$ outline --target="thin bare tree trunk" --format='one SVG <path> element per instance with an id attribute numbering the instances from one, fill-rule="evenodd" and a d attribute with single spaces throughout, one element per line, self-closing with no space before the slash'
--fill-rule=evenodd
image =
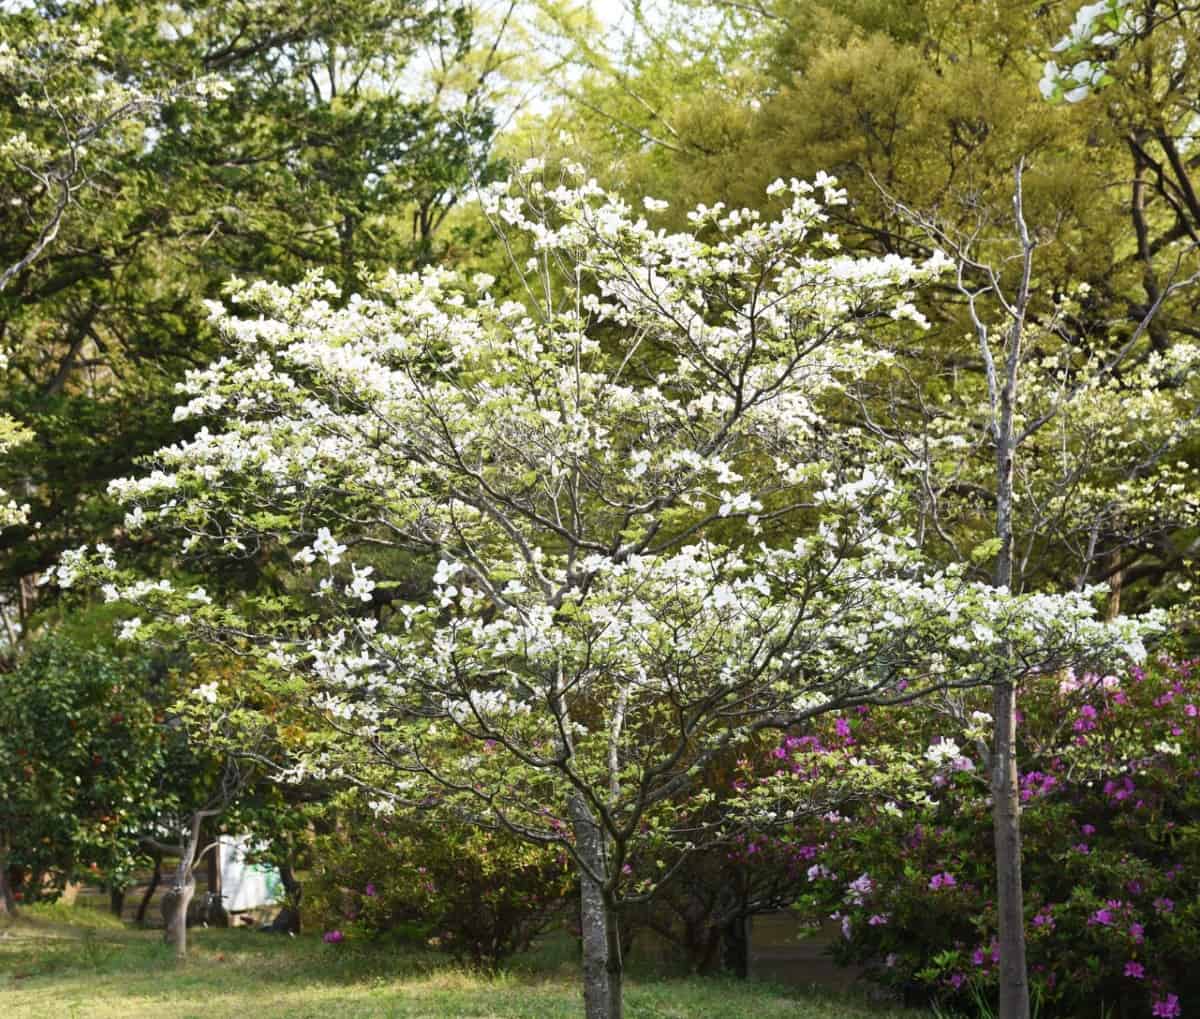
<path id="1" fill-rule="evenodd" d="M 146 913 L 151 900 L 161 881 L 162 875 L 162 853 L 155 853 L 155 865 L 150 882 L 139 904 L 135 919 L 135 923 L 140 926 L 144 926 Z"/>
<path id="2" fill-rule="evenodd" d="M 0 831 L 0 916 L 14 916 L 17 910 L 17 904 L 9 880 L 8 846 L 6 836 Z"/>
<path id="3" fill-rule="evenodd" d="M 210 835 L 212 841 L 208 847 L 207 872 L 207 887 L 204 914 L 204 922 L 208 927 L 229 927 L 229 917 L 223 903 L 224 897 L 219 845 L 220 834 L 214 830 Z"/>
<path id="4" fill-rule="evenodd" d="M 993 688 L 993 738 L 991 783 L 993 826 L 997 887 L 997 913 L 999 952 L 999 1019 L 1029 1019 L 1030 1011 L 1025 939 L 1022 876 L 1022 847 L 1016 731 L 1017 691 L 1010 675 L 997 675 Z M 1013 442 L 1013 401 L 1016 385 L 1016 366 L 1011 358 L 1008 376 L 1002 395 L 997 462 L 998 467 L 997 532 L 1001 545 L 996 561 L 995 586 L 1010 589 L 1013 579 L 1013 474 L 1016 451 Z M 1005 643 L 1001 661 L 1012 661 L 1012 647 Z"/>
<path id="5" fill-rule="evenodd" d="M 1001 680 L 995 685 L 993 694 L 994 734 L 992 784 L 994 849 L 997 872 L 997 912 L 998 918 L 1000 1019 L 1028 1019 L 1030 1004 L 1025 950 L 1020 809 L 1017 758 L 1015 750 L 1016 698 L 1013 683 Z"/>
<path id="6" fill-rule="evenodd" d="M 1106 607 L 1106 619 L 1111 622 L 1120 616 L 1121 608 L 1121 600 L 1124 582 L 1124 571 L 1120 566 L 1120 551 L 1114 551 L 1109 559 L 1109 567 L 1111 571 L 1109 578 L 1109 594 Z"/>
<path id="7" fill-rule="evenodd" d="M 1000 958 L 999 967 L 999 1019 L 1030 1019 L 1029 991 L 1026 962 L 1021 856 L 1022 848 L 1016 732 L 1016 689 L 1010 675 L 997 675 L 993 688 L 992 811 L 997 887 L 997 917 Z M 1012 479 L 1014 451 L 1002 425 L 1002 437 L 998 459 L 1000 474 L 998 525 L 1001 549 L 997 559 L 995 581 L 997 587 L 1010 588 L 1013 576 Z M 1004 399 L 1005 409 L 1002 418 L 1011 430 L 1011 404 Z M 1012 648 L 1006 643 L 1001 661 L 1012 661 Z"/>
<path id="8" fill-rule="evenodd" d="M 110 912 L 119 919 L 123 916 L 126 888 L 122 887 L 112 886 L 110 889 Z"/>
<path id="9" fill-rule="evenodd" d="M 997 915 L 999 950 L 999 1019 L 1029 1019 L 1030 1009 L 1025 940 L 1021 858 L 1022 852 L 1016 735 L 1016 688 L 1011 674 L 997 674 L 993 681 L 993 739 L 991 784 L 995 859 L 997 878 Z M 1023 214 L 1023 159 L 1015 169 L 1014 218 L 1022 250 L 1022 274 L 1015 300 L 1008 310 L 1011 319 L 1001 376 L 997 377 L 995 361 L 988 346 L 986 329 L 977 321 L 992 407 L 992 432 L 996 453 L 996 535 L 1000 544 L 994 568 L 994 587 L 1011 591 L 1014 583 L 1014 521 L 1015 471 L 1018 442 L 1015 417 L 1024 335 L 1025 316 L 1030 298 L 1034 247 Z M 1004 643 L 1000 662 L 1009 664 L 1014 658 L 1011 643 Z"/>

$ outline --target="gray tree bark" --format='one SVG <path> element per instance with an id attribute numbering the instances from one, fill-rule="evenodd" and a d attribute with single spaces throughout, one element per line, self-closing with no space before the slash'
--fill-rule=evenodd
<path id="1" fill-rule="evenodd" d="M 187 957 L 187 910 L 195 890 L 194 872 L 201 838 L 201 830 L 205 819 L 221 812 L 217 809 L 204 809 L 193 812 L 190 828 L 179 852 L 179 859 L 175 870 L 171 888 L 163 900 L 163 913 L 166 924 L 164 940 L 175 945 L 175 956 L 180 959 Z"/>
<path id="2" fill-rule="evenodd" d="M 164 932 L 164 941 L 174 945 L 176 957 L 180 959 L 186 958 L 187 950 L 187 911 L 195 889 L 195 882 L 191 870 L 191 861 L 185 863 L 182 858 L 175 871 L 172 886 L 163 899 L 163 914 L 166 925 Z"/>
<path id="3" fill-rule="evenodd" d="M 993 739 L 991 783 L 995 859 L 997 874 L 997 912 L 999 951 L 999 1019 L 1029 1019 L 1030 1007 L 1025 938 L 1021 858 L 1022 852 L 1018 768 L 1016 749 L 1016 689 L 1011 675 L 997 675 L 993 687 Z M 1000 543 L 994 570 L 994 586 L 1011 590 L 1014 579 L 1014 485 L 1017 444 L 1015 413 L 1024 336 L 1025 317 L 1031 290 L 1033 244 L 1023 214 L 1022 174 L 1023 162 L 1017 162 L 1013 213 L 1022 249 L 1022 275 L 1015 301 L 1008 312 L 1012 318 L 1001 378 L 997 379 L 995 364 L 983 339 L 985 363 L 993 409 L 993 437 L 996 449 L 996 535 Z M 1012 647 L 1005 643 L 1001 661 L 1012 661 Z"/>
<path id="4" fill-rule="evenodd" d="M 1001 680 L 995 685 L 993 694 L 994 738 L 992 777 L 994 851 L 997 870 L 997 912 L 998 916 L 1000 1019 L 1029 1019 L 1030 1009 L 1024 926 L 1020 809 L 1017 758 L 1015 750 L 1016 698 L 1013 683 Z"/>
<path id="5" fill-rule="evenodd" d="M 622 976 L 619 945 L 614 945 L 618 935 L 612 909 L 607 902 L 602 880 L 606 873 L 603 835 L 591 811 L 581 795 L 573 794 L 569 805 L 578 859 L 581 885 L 581 902 L 580 915 L 585 1013 L 586 1019 L 621 1019 L 623 1013 L 622 990 Z"/>

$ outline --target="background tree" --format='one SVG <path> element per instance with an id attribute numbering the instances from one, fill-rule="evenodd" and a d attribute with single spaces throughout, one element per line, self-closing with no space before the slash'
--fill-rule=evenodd
<path id="1" fill-rule="evenodd" d="M 1131 24 L 1141 7 L 1088 5 L 1089 22 L 1058 42 L 1075 11 L 1030 13 L 1023 4 L 963 10 L 960 5 L 790 4 L 718 5 L 715 13 L 676 3 L 642 5 L 641 28 L 607 64 L 581 48 L 583 101 L 552 113 L 530 133 L 553 145 L 556 131 L 569 130 L 575 150 L 597 153 L 597 166 L 625 187 L 706 202 L 719 199 L 756 207 L 768 180 L 833 168 L 850 188 L 853 200 L 831 212 L 848 250 L 921 255 L 930 244 L 892 199 L 975 242 L 978 255 L 997 264 L 1008 252 L 1012 165 L 1025 159 L 1024 204 L 1038 249 L 1036 321 L 1055 321 L 1053 294 L 1073 296 L 1072 342 L 1082 356 L 1102 359 L 1112 344 L 1139 335 L 1132 363 L 1189 338 L 1197 291 L 1177 285 L 1197 268 L 1194 243 L 1168 201 L 1154 198 L 1150 171 L 1138 171 L 1125 138 L 1131 106 L 1118 98 L 1137 59 L 1129 51 L 1113 62 L 1113 40 L 1102 37 L 1105 19 Z M 1090 579 L 1111 579 L 1133 606 L 1170 596 L 1176 581 L 1189 583 L 1195 533 L 1165 526 L 1137 538 L 1101 533 Z M 932 286 L 919 299 L 932 328 L 902 356 L 913 380 L 946 379 L 929 387 L 938 396 L 983 386 L 982 362 L 959 341 L 974 325 L 956 288 Z M 1045 103 L 1038 87 L 1046 56 L 1057 47 L 1064 65 L 1083 58 L 1108 69 L 1105 97 L 1058 104 Z M 1183 68 L 1144 92 L 1140 116 L 1164 124 L 1175 145 L 1184 144 L 1191 119 Z M 1168 54 L 1185 29 L 1186 10 L 1159 6 L 1142 24 L 1163 26 L 1149 70 L 1166 76 Z M 1044 541 L 1026 558 L 1063 577 L 1081 567 L 1078 548 L 1061 557 L 1054 541 Z M 652 144 L 620 127 L 625 122 L 651 133 L 659 113 L 677 129 L 669 144 Z M 975 514 L 965 487 L 959 507 L 968 519 Z M 721 82 L 717 88 L 701 88 L 689 75 Z M 1123 109 L 1126 127 L 1115 130 L 1110 117 Z M 1184 194 L 1187 181 L 1170 186 Z"/>
<path id="2" fill-rule="evenodd" d="M 8 358 L 1 407 L 36 437 L 4 460 L 2 486 L 31 509 L 28 524 L 7 528 L 0 541 L 7 594 L 3 606 L 15 633 L 36 604 L 36 576 L 64 547 L 88 536 L 123 542 L 119 519 L 102 494 L 108 479 L 128 471 L 135 458 L 179 434 L 170 419 L 171 389 L 185 369 L 208 361 L 213 342 L 201 306 L 233 275 L 292 280 L 321 265 L 352 290 L 359 266 L 412 265 L 437 256 L 433 238 L 467 182 L 486 173 L 494 126 L 490 105 L 504 22 L 480 27 L 467 6 L 388 0 L 303 10 L 287 4 L 231 3 L 80 6 L 33 5 L 3 15 L 0 57 L 0 115 L 8 142 L 0 160 L 5 240 L 0 256 L 8 285 L 0 301 L 0 342 Z M 214 80 L 222 83 L 220 103 L 205 103 L 203 94 Z"/>
<path id="3" fill-rule="evenodd" d="M 56 896 L 66 884 L 94 870 L 114 884 L 124 884 L 141 856 L 137 839 L 154 816 L 155 780 L 163 760 L 163 730 L 155 721 L 155 708 L 146 692 L 152 680 L 142 662 L 123 660 L 102 650 L 85 650 L 66 640 L 48 638 L 36 644 L 25 658 L 2 676 L 4 695 L 0 700 L 0 775 L 6 792 L 0 805 L 0 907 L 9 912 L 16 907 L 9 874 L 16 869 L 22 876 L 20 891 L 27 900 Z"/>

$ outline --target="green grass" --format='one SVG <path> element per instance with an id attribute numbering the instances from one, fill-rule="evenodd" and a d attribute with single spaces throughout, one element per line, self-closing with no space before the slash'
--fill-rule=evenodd
<path id="1" fill-rule="evenodd" d="M 415 950 L 347 942 L 331 946 L 312 936 L 291 939 L 243 930 L 192 930 L 190 958 L 178 963 L 158 933 L 129 930 L 100 911 L 57 906 L 26 909 L 17 922 L 0 931 L 0 1019 L 87 1017 L 91 1019 L 220 1019 L 301 1019 L 305 1017 L 427 1019 L 579 1019 L 582 1009 L 575 964 L 554 949 L 519 959 L 501 974 L 482 975 L 449 964 L 445 958 Z M 895 1011 L 861 1001 L 820 997 L 770 985 L 710 979 L 669 979 L 648 974 L 631 977 L 626 988 L 627 1019 L 915 1019 L 918 1013 Z"/>

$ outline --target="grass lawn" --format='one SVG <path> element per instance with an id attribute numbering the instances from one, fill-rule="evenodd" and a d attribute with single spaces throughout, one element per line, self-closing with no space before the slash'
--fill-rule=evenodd
<path id="1" fill-rule="evenodd" d="M 575 966 L 546 952 L 519 959 L 500 975 L 484 976 L 457 968 L 438 955 L 375 945 L 325 945 L 315 935 L 292 939 L 244 930 L 192 930 L 190 959 L 178 964 L 158 932 L 130 930 L 98 910 L 63 907 L 34 907 L 0 932 L 0 1019 L 88 1017 L 99 1019 L 218 1019 L 224 1017 L 271 1019 L 396 1017 L 400 1019 L 575 1019 L 583 1014 Z M 919 1013 L 889 1010 L 881 1005 L 822 997 L 768 985 L 708 979 L 670 979 L 637 974 L 628 980 L 626 998 L 628 1019 L 916 1019 Z"/>

